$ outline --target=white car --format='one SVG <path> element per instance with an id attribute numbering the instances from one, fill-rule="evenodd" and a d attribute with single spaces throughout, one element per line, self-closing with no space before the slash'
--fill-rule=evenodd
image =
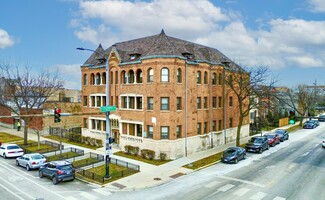
<path id="1" fill-rule="evenodd" d="M 42 165 L 47 161 L 45 157 L 41 154 L 37 153 L 34 153 L 30 154 L 26 154 L 20 157 L 16 158 L 16 164 L 17 166 L 21 166 L 25 167 L 28 172 L 31 169 L 36 169 L 40 167 Z"/>
<path id="2" fill-rule="evenodd" d="M 325 148 L 325 139 L 323 140 L 322 141 L 322 147 Z"/>
<path id="3" fill-rule="evenodd" d="M 19 146 L 16 144 L 2 144 L 0 147 L 0 156 L 5 157 L 3 158 L 12 157 L 18 157 L 23 155 L 24 154 L 24 150 Z"/>

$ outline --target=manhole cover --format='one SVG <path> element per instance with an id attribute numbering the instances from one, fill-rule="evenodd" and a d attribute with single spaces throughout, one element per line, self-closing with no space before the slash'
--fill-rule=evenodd
<path id="1" fill-rule="evenodd" d="M 161 180 L 162 179 L 157 177 L 155 178 L 153 179 L 157 181 Z"/>

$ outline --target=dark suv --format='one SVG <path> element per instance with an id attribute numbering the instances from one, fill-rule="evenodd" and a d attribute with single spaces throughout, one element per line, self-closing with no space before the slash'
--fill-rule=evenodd
<path id="1" fill-rule="evenodd" d="M 263 153 L 264 150 L 268 150 L 270 147 L 268 142 L 268 138 L 265 136 L 255 136 L 250 139 L 246 145 L 245 148 L 247 152 L 250 151 L 261 153 Z"/>
<path id="2" fill-rule="evenodd" d="M 42 165 L 39 169 L 39 177 L 41 178 L 45 176 L 46 176 L 52 179 L 52 183 L 55 185 L 59 183 L 61 181 L 74 180 L 75 176 L 75 171 L 73 166 L 70 162 L 66 161 L 53 161 Z"/>
<path id="3" fill-rule="evenodd" d="M 277 134 L 280 136 L 280 141 L 283 142 L 284 140 L 288 140 L 289 138 L 289 134 L 287 130 L 283 129 L 276 129 L 275 132 Z"/>

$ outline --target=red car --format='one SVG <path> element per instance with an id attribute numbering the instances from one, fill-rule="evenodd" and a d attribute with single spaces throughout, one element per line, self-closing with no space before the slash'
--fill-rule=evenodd
<path id="1" fill-rule="evenodd" d="M 272 133 L 268 133 L 264 135 L 268 138 L 268 141 L 269 145 L 273 147 L 278 144 L 280 143 L 280 136 L 278 134 Z"/>

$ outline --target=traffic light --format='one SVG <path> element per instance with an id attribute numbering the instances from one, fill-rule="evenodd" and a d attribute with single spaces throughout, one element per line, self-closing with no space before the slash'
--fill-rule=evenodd
<path id="1" fill-rule="evenodd" d="M 54 121 L 55 123 L 59 123 L 61 121 L 60 117 L 61 115 L 60 112 L 61 114 L 61 109 L 59 108 L 54 108 Z"/>

